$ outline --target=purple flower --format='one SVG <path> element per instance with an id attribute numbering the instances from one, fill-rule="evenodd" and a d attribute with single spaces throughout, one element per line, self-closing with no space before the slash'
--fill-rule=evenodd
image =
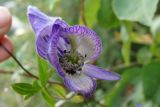
<path id="1" fill-rule="evenodd" d="M 135 107 L 142 107 L 142 105 L 138 103 L 138 105 L 137 103 Z"/>
<path id="2" fill-rule="evenodd" d="M 66 86 L 71 90 L 75 92 L 80 93 L 86 96 L 90 96 L 95 91 L 96 87 L 96 78 L 98 79 L 109 80 L 119 80 L 121 76 L 113 72 L 107 71 L 96 66 L 89 64 L 89 62 L 96 60 L 101 52 L 102 48 L 102 44 L 100 39 L 98 35 L 92 30 L 84 26 L 77 25 L 71 26 L 70 26 L 64 21 L 59 17 L 52 17 L 48 16 L 43 13 L 38 9 L 36 7 L 30 6 L 29 5 L 27 13 L 29 20 L 30 23 L 36 35 L 36 49 L 38 54 L 42 57 L 47 60 L 55 67 L 59 74 L 63 79 Z"/>

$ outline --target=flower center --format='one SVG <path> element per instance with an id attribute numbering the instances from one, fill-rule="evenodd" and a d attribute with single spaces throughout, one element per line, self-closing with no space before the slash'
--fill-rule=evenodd
<path id="1" fill-rule="evenodd" d="M 72 75 L 76 73 L 80 73 L 82 69 L 82 67 L 84 63 L 84 58 L 87 56 L 83 56 L 79 53 L 75 51 L 74 51 L 69 52 L 71 51 L 67 52 L 65 49 L 64 51 L 64 55 L 61 57 L 59 57 L 59 61 L 61 66 L 65 72 Z"/>

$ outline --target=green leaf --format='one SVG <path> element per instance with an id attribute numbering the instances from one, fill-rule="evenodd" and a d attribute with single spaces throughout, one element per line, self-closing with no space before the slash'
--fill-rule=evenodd
<path id="1" fill-rule="evenodd" d="M 160 51 L 160 47 L 159 44 L 153 43 L 151 47 L 151 50 L 152 54 L 160 59 L 160 53 L 159 55 Z"/>
<path id="2" fill-rule="evenodd" d="M 150 63 L 150 61 L 152 57 L 152 55 L 149 49 L 145 47 L 141 48 L 138 52 L 137 57 L 138 62 L 142 64 L 147 64 L 149 61 Z"/>
<path id="3" fill-rule="evenodd" d="M 151 63 L 143 67 L 142 74 L 142 78 L 143 86 L 144 94 L 147 99 L 152 99 L 155 95 L 158 89 L 160 80 L 160 62 L 156 61 L 153 62 L 153 60 Z"/>
<path id="4" fill-rule="evenodd" d="M 89 27 L 93 27 L 93 26 L 97 21 L 97 14 L 98 10 L 100 7 L 100 0 L 86 0 L 85 3 L 85 16 L 87 23 L 87 24 Z"/>
<path id="5" fill-rule="evenodd" d="M 155 94 L 154 99 L 157 104 L 160 104 L 160 87 L 159 85 Z"/>
<path id="6" fill-rule="evenodd" d="M 112 7 L 112 0 L 101 0 L 101 4 L 100 8 L 98 12 L 98 21 L 101 26 L 108 28 L 113 28 L 118 26 L 119 25 L 119 21 L 113 12 Z M 96 1 L 98 0 L 94 0 Z"/>
<path id="7" fill-rule="evenodd" d="M 123 102 L 124 104 L 125 100 L 126 96 L 125 96 L 127 92 L 127 87 L 133 87 L 140 81 L 140 77 L 141 69 L 138 67 L 134 67 L 136 68 L 132 68 L 125 70 L 122 76 L 122 78 L 111 91 L 112 92 L 108 92 L 110 93 L 106 95 L 105 104 L 106 105 L 109 107 L 117 107 L 118 104 L 118 107 L 124 107 Z"/>
<path id="8" fill-rule="evenodd" d="M 30 93 L 26 95 L 24 95 L 24 100 L 26 100 L 30 98 L 30 97 L 34 95 L 34 93 Z"/>
<path id="9" fill-rule="evenodd" d="M 118 18 L 121 20 L 136 21 L 137 21 L 145 25 L 150 26 L 152 22 L 152 18 L 154 17 L 154 14 L 156 10 L 158 2 L 158 0 L 113 0 L 112 7 L 113 5 L 113 10 Z"/>
<path id="10" fill-rule="evenodd" d="M 26 100 L 32 96 L 41 89 L 40 84 L 39 86 L 39 82 L 40 81 L 36 80 L 32 83 L 34 84 L 32 85 L 35 90 L 36 90 L 35 93 L 29 93 L 25 95 L 24 96 L 24 100 Z"/>
<path id="11" fill-rule="evenodd" d="M 33 82 L 33 86 L 36 90 L 40 90 L 41 88 L 40 84 L 38 80 L 36 80 Z"/>
<path id="12" fill-rule="evenodd" d="M 16 92 L 22 95 L 27 95 L 32 93 L 36 93 L 37 91 L 38 90 L 34 88 L 31 84 L 25 83 L 15 83 L 17 84 L 13 84 L 12 87 Z"/>
<path id="13" fill-rule="evenodd" d="M 38 69 L 39 73 L 39 78 L 42 85 L 43 86 L 45 86 L 48 80 L 49 75 L 48 74 L 48 64 L 44 59 L 37 55 L 37 59 L 38 65 L 39 71 Z"/>
<path id="14" fill-rule="evenodd" d="M 84 101 L 84 97 L 80 95 L 74 95 L 76 96 L 72 96 L 74 97 L 70 99 L 70 102 L 75 103 L 80 103 Z"/>
<path id="15" fill-rule="evenodd" d="M 65 97 L 67 93 L 64 87 L 58 85 L 54 85 L 53 87 L 53 91 L 55 92 L 53 92 L 55 96 Z"/>
<path id="16" fill-rule="evenodd" d="M 54 99 L 50 94 L 44 87 L 41 92 L 41 93 L 43 97 L 50 106 L 53 107 L 55 104 L 55 100 Z"/>

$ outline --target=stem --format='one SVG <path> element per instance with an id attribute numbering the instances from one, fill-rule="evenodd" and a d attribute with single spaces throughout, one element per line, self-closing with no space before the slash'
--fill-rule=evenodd
<path id="1" fill-rule="evenodd" d="M 124 61 L 127 66 L 130 64 L 130 60 L 131 46 L 131 37 L 132 27 L 132 23 L 130 22 L 124 21 L 122 22 L 121 31 L 121 38 L 123 43 L 122 46 L 122 54 Z"/>
<path id="2" fill-rule="evenodd" d="M 87 26 L 87 23 L 85 17 L 85 8 L 84 3 L 85 1 L 84 0 L 80 0 L 80 18 L 85 26 Z"/>
<path id="3" fill-rule="evenodd" d="M 2 44 L 0 42 L 0 46 L 11 56 L 22 69 L 31 77 L 36 78 L 34 79 L 38 79 L 39 78 L 28 71 L 28 70 L 23 67 L 23 66 L 15 56 Z"/>
<path id="4" fill-rule="evenodd" d="M 75 96 L 75 93 L 73 92 L 71 92 L 67 94 L 65 99 L 63 100 L 59 100 L 55 105 L 55 107 L 62 107 L 67 101 L 68 100 L 69 100 Z"/>
<path id="5" fill-rule="evenodd" d="M 24 67 L 16 57 L 7 49 L 4 45 L 0 43 L 0 47 L 1 47 L 12 57 L 21 68 L 22 69 L 25 71 L 28 76 L 36 79 L 39 80 L 39 79 L 40 78 L 35 75 L 31 73 L 25 68 Z M 54 81 L 48 80 L 48 83 L 52 84 L 56 84 L 61 86 L 64 87 L 64 85 L 58 82 Z M 7 72 L 10 74 L 15 73 L 13 72 Z M 0 72 L 1 73 L 8 73 L 6 72 Z"/>
<path id="6" fill-rule="evenodd" d="M 60 86 L 65 87 L 64 84 L 61 83 L 56 81 L 50 80 L 48 80 L 48 83 L 52 84 L 56 84 Z"/>

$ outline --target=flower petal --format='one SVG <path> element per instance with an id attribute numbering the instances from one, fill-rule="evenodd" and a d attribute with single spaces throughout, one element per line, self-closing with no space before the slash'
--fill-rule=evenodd
<path id="1" fill-rule="evenodd" d="M 121 79 L 120 75 L 116 73 L 109 71 L 107 71 L 101 68 L 97 67 L 93 65 L 88 64 L 84 64 L 83 69 L 82 67 L 82 71 L 85 72 L 83 73 L 93 78 L 96 78 L 106 80 L 117 80 Z"/>
<path id="2" fill-rule="evenodd" d="M 59 17 L 50 17 L 45 14 L 42 12 L 37 8 L 32 6 L 28 6 L 28 10 L 27 13 L 30 23 L 31 24 L 33 29 L 36 34 L 36 49 L 38 54 L 42 57 L 46 59 L 47 58 L 46 56 L 48 48 L 48 44 L 51 37 L 52 27 L 53 27 L 55 23 L 56 24 L 60 25 L 62 27 L 67 27 L 68 25 Z"/>
<path id="3" fill-rule="evenodd" d="M 40 31 L 37 35 L 38 35 L 36 39 L 36 49 L 38 54 L 42 57 L 46 59 L 46 56 L 48 48 L 48 44 L 50 40 L 51 36 L 52 26 L 53 25 L 49 24 L 47 26 Z"/>
<path id="4" fill-rule="evenodd" d="M 61 28 L 60 25 L 55 24 L 52 29 L 51 36 L 51 40 L 48 45 L 47 56 L 47 58 L 51 64 L 55 67 L 58 72 L 60 76 L 64 77 L 65 74 L 64 73 L 59 63 L 58 55 L 56 54 L 58 54 L 58 50 L 57 46 L 58 42 L 56 41 L 59 41 L 60 36 L 59 33 Z"/>
<path id="5" fill-rule="evenodd" d="M 67 38 L 60 37 L 57 45 L 60 50 L 60 51 L 64 52 L 64 50 L 69 51 L 70 51 L 71 46 L 70 45 L 68 42 Z M 66 42 L 66 40 L 67 40 L 67 41 Z"/>
<path id="6" fill-rule="evenodd" d="M 80 93 L 86 96 L 87 97 L 91 96 L 94 91 L 95 91 L 96 87 L 96 81 L 89 77 L 81 73 L 81 74 L 70 75 L 66 75 L 64 79 L 64 82 L 67 87 L 71 90 L 75 92 Z"/>
<path id="7" fill-rule="evenodd" d="M 85 56 L 86 54 L 87 56 L 87 60 L 96 60 L 99 55 L 101 52 L 102 48 L 102 44 L 100 39 L 96 33 L 92 30 L 84 26 L 75 25 L 75 26 L 68 27 L 63 30 L 62 35 L 69 36 L 74 36 L 76 37 L 77 45 L 78 46 L 77 49 L 78 52 Z"/>
<path id="8" fill-rule="evenodd" d="M 57 26 L 59 24 L 55 24 L 51 25 L 53 24 L 48 24 L 47 26 L 40 31 L 37 35 L 38 35 L 36 39 L 36 45 L 37 53 L 42 57 L 46 59 L 46 56 L 49 45 L 49 43 L 51 40 L 52 36 L 56 36 L 53 34 L 59 35 L 56 37 L 59 37 L 58 41 L 56 41 L 56 45 L 57 44 L 59 49 L 63 51 L 64 50 L 70 50 L 70 45 L 64 40 L 65 38 L 60 37 L 60 32 L 59 34 L 55 34 L 60 31 L 58 30 L 62 27 L 58 26 L 60 27 L 54 27 L 54 28 L 53 32 L 54 31 L 53 33 L 52 30 L 53 26 Z"/>
<path id="9" fill-rule="evenodd" d="M 38 33 L 41 29 L 45 28 L 43 27 L 47 25 L 47 24 L 52 22 L 53 23 L 58 19 L 62 19 L 59 17 L 55 17 L 53 18 L 48 16 L 42 12 L 37 8 L 32 6 L 28 6 L 27 14 L 29 19 L 30 24 L 31 24 L 33 29 L 35 33 Z"/>

